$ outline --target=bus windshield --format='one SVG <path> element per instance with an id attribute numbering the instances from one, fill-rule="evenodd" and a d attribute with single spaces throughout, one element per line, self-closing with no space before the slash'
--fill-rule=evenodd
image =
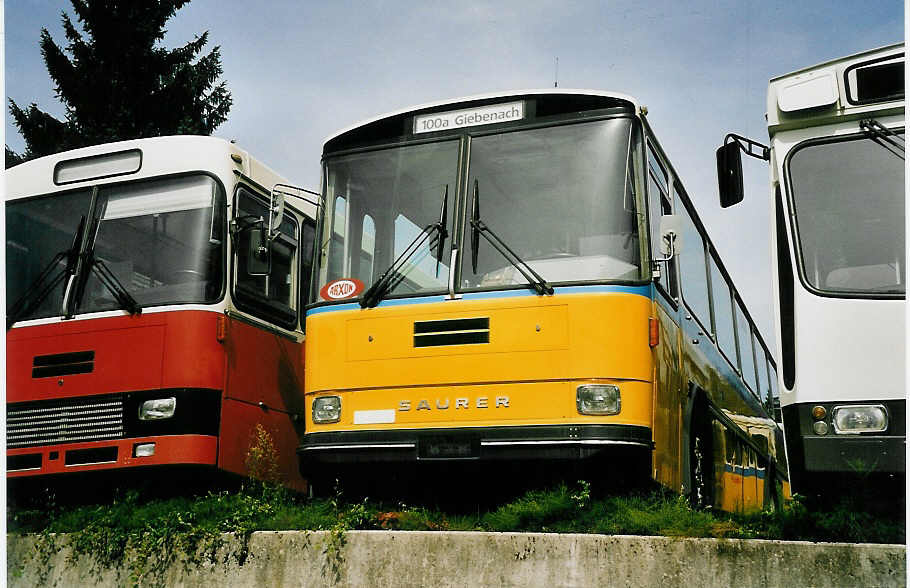
<path id="1" fill-rule="evenodd" d="M 471 142 L 468 186 L 477 181 L 480 218 L 513 250 L 549 283 L 639 279 L 639 245 L 631 168 L 631 119 L 622 118 L 581 124 L 574 124 L 474 137 Z M 525 284 L 524 276 L 498 252 L 481 239 L 476 274 L 466 247 L 463 259 L 461 284 L 466 290 Z"/>
<path id="2" fill-rule="evenodd" d="M 192 176 L 101 187 L 94 215 L 100 219 L 95 233 L 90 237 L 87 249 L 114 274 L 117 280 L 142 307 L 174 303 L 209 302 L 219 299 L 223 289 L 223 246 L 224 198 L 215 181 L 206 176 Z M 81 220 L 90 216 L 91 190 L 87 190 L 6 203 L 7 238 L 7 302 L 11 305 L 24 296 L 33 296 L 36 279 L 55 259 L 58 254 L 71 248 Z M 120 304 L 87 263 L 85 287 L 76 307 L 79 313 L 120 309 Z M 61 316 L 66 280 L 62 280 L 38 307 L 18 320 Z M 67 259 L 58 257 L 53 273 L 64 272 Z"/>
<path id="3" fill-rule="evenodd" d="M 847 140 L 813 143 L 800 147 L 790 156 L 788 168 L 803 275 L 808 285 L 816 290 L 835 295 L 885 296 L 905 294 L 906 287 L 904 212 L 904 161 L 870 137 L 854 138 Z"/>
<path id="4" fill-rule="evenodd" d="M 446 292 L 453 246 L 462 250 L 459 280 L 454 281 L 459 290 L 479 290 L 526 285 L 523 275 L 485 240 L 480 241 L 476 274 L 472 269 L 469 221 L 473 186 L 476 179 L 481 220 L 549 283 L 604 281 L 634 281 L 640 279 L 640 250 L 631 163 L 632 119 L 620 118 L 592 122 L 456 137 L 435 142 L 336 156 L 326 158 L 325 215 L 319 273 L 319 288 L 337 279 L 358 279 L 368 286 L 392 264 L 424 227 L 439 220 L 444 194 L 448 193 L 448 238 L 439 260 L 429 241 L 405 264 L 392 294 Z M 459 172 L 461 148 L 471 154 Z M 460 236 L 452 235 L 453 227 L 465 227 Z"/>

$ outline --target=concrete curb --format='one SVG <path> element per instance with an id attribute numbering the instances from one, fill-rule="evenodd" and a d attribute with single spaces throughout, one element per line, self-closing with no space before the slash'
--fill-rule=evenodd
<path id="1" fill-rule="evenodd" d="M 203 587 L 318 586 L 601 586 L 612 587 L 695 586 L 738 587 L 885 587 L 906 585 L 906 547 L 899 545 L 856 544 L 533 533 L 354 531 L 334 537 L 328 532 L 254 532 L 247 541 L 233 535 L 223 535 L 224 543 L 213 553 L 196 553 L 197 561 L 189 565 L 179 553 L 166 567 L 148 566 L 150 571 L 139 583 L 143 586 Z M 8 586 L 119 586 L 132 584 L 130 565 L 100 570 L 90 557 L 67 562 L 72 555 L 65 536 L 56 537 L 59 548 L 40 555 L 35 536 L 11 536 L 7 537 Z"/>

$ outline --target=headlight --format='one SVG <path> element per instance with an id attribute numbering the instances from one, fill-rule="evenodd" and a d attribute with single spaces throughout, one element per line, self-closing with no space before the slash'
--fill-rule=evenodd
<path id="1" fill-rule="evenodd" d="M 609 415 L 618 414 L 621 408 L 620 391 L 617 386 L 596 384 L 597 385 L 582 385 L 577 388 L 576 399 L 577 409 L 580 414 L 595 415 Z"/>
<path id="2" fill-rule="evenodd" d="M 140 406 L 139 411 L 139 419 L 144 421 L 153 420 L 160 420 L 170 418 L 174 416 L 176 408 L 176 397 L 157 399 L 144 401 Z"/>
<path id="3" fill-rule="evenodd" d="M 884 432 L 888 425 L 888 413 L 883 405 L 851 405 L 849 406 L 835 406 L 832 412 L 832 419 L 836 433 L 850 434 L 874 432 Z"/>
<path id="4" fill-rule="evenodd" d="M 338 396 L 322 396 L 314 399 L 312 405 L 312 417 L 314 423 L 331 423 L 340 421 L 341 411 L 341 398 Z"/>

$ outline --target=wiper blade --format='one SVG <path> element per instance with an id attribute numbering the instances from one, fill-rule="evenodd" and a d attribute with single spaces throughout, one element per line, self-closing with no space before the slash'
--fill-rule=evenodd
<path id="1" fill-rule="evenodd" d="M 64 298 L 64 318 L 69 319 L 75 316 L 78 306 L 84 295 L 90 272 L 95 274 L 99 280 L 111 293 L 116 301 L 132 315 L 141 314 L 141 307 L 114 275 L 102 260 L 96 258 L 94 254 L 94 246 L 101 220 L 107 203 L 98 204 L 98 186 L 93 189 L 90 211 L 91 224 L 83 222 L 87 228 L 82 232 L 80 246 L 74 262 L 68 270 L 70 278 Z"/>
<path id="2" fill-rule="evenodd" d="M 481 235 L 519 271 L 538 295 L 553 294 L 555 290 L 532 267 L 523 260 L 510 248 L 480 219 L 479 208 L 479 194 L 478 181 L 475 177 L 472 201 L 472 214 L 470 222 L 472 230 L 472 270 L 476 275 L 478 257 L 479 239 Z"/>
<path id="3" fill-rule="evenodd" d="M 142 307 L 128 291 L 119 280 L 116 276 L 101 259 L 93 258 L 91 264 L 92 270 L 98 278 L 101 283 L 106 287 L 121 307 L 126 310 L 132 315 L 137 315 L 142 313 Z"/>
<path id="4" fill-rule="evenodd" d="M 905 142 L 903 137 L 883 125 L 875 119 L 865 119 L 860 121 L 860 127 L 874 140 L 903 161 L 905 158 Z"/>
<path id="5" fill-rule="evenodd" d="M 443 249 L 444 241 L 447 236 L 446 221 L 446 215 L 448 196 L 448 186 L 446 184 L 440 218 L 438 222 L 427 225 L 404 250 L 393 263 L 365 292 L 360 303 L 361 308 L 371 308 L 376 306 L 388 292 L 393 290 L 405 279 L 405 274 L 401 271 L 410 258 L 419 250 L 425 241 L 433 234 L 433 238 L 429 244 L 429 249 L 437 248 L 437 262 L 436 271 L 438 277 L 439 262 Z"/>
<path id="6" fill-rule="evenodd" d="M 83 216 L 79 224 L 71 247 L 67 250 L 59 252 L 44 269 L 41 273 L 9 310 L 7 314 L 6 326 L 8 330 L 23 317 L 30 315 L 39 307 L 56 287 L 66 278 L 72 275 L 75 270 L 78 258 L 87 217 Z M 53 279 L 49 279 L 58 265 L 64 259 L 68 260 L 65 266 Z"/>

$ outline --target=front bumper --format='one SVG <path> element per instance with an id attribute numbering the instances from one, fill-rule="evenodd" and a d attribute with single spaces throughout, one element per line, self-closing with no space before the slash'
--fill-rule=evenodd
<path id="1" fill-rule="evenodd" d="M 537 425 L 529 426 L 357 431 L 344 431 L 307 434 L 297 451 L 304 467 L 322 464 L 358 464 L 378 462 L 412 463 L 422 461 L 519 460 L 544 459 L 582 460 L 620 448 L 653 449 L 651 430 L 646 427 L 626 425 Z"/>
<path id="2" fill-rule="evenodd" d="M 218 440 L 217 436 L 197 435 L 162 436 L 138 437 L 95 442 L 64 444 L 7 450 L 7 478 L 13 478 L 150 466 L 173 465 L 216 465 Z M 136 446 L 154 444 L 154 455 L 137 457 L 135 453 Z"/>
<path id="3" fill-rule="evenodd" d="M 838 472 L 864 474 L 879 473 L 905 473 L 906 450 L 904 437 L 819 437 L 807 437 L 802 440 L 802 449 L 806 472 Z"/>
<path id="4" fill-rule="evenodd" d="M 798 478 L 800 472 L 843 474 L 886 474 L 903 473 L 906 469 L 906 404 L 904 400 L 873 401 L 868 400 L 859 402 L 820 402 L 791 405 L 783 408 L 784 429 L 791 472 L 796 473 Z M 889 417 L 889 428 L 881 434 L 836 434 L 830 419 L 835 406 L 845 404 L 880 404 L 886 407 Z M 810 414 L 814 406 L 824 406 L 827 415 L 825 420 L 830 432 L 825 435 L 816 435 L 812 429 L 814 420 Z"/>

